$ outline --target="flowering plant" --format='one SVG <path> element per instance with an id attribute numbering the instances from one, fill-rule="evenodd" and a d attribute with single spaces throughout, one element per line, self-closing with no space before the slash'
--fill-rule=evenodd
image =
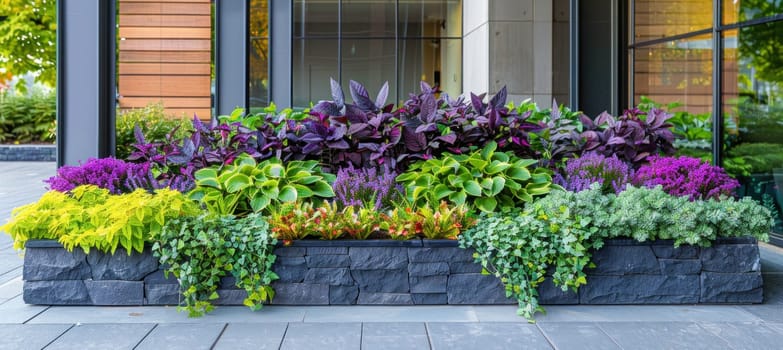
<path id="1" fill-rule="evenodd" d="M 337 174 L 333 186 L 335 194 L 336 202 L 341 208 L 353 207 L 372 208 L 376 211 L 392 207 L 392 202 L 398 200 L 403 188 L 395 183 L 396 173 L 385 168 L 379 170 L 375 168 L 369 168 L 355 169 L 351 164 L 349 167 L 340 169 Z"/>
<path id="2" fill-rule="evenodd" d="M 697 158 L 684 157 L 649 157 L 649 164 L 640 167 L 633 179 L 634 184 L 651 188 L 660 185 L 664 191 L 672 195 L 689 197 L 690 200 L 719 199 L 720 195 L 730 196 L 733 190 L 740 186 L 738 181 L 730 177 L 722 168 L 710 165 Z"/>
<path id="3" fill-rule="evenodd" d="M 619 159 L 615 156 L 607 157 L 601 154 L 593 152 L 588 152 L 581 157 L 568 160 L 563 175 L 559 174 L 555 176 L 555 182 L 570 191 L 577 192 L 589 189 L 594 182 L 600 184 L 603 194 L 618 193 L 624 190 L 626 186 L 630 181 L 632 172 L 627 164 Z"/>
<path id="4" fill-rule="evenodd" d="M 93 185 L 106 189 L 112 194 L 130 193 L 137 188 L 156 189 L 152 182 L 139 183 L 136 179 L 146 179 L 150 173 L 149 163 L 136 164 L 113 158 L 90 158 L 85 163 L 78 166 L 63 166 L 57 170 L 57 175 L 45 180 L 52 190 L 63 192 L 69 192 L 79 185 Z"/>

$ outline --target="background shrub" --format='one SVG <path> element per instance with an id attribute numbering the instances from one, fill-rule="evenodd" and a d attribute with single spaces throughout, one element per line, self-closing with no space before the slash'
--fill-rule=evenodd
<path id="1" fill-rule="evenodd" d="M 190 133 L 193 129 L 189 119 L 166 115 L 162 103 L 151 104 L 143 108 L 123 111 L 118 111 L 116 118 L 116 158 L 121 159 L 126 159 L 136 149 L 132 146 L 135 142 L 134 131 L 135 125 L 139 126 L 144 137 L 150 143 L 162 142 L 166 140 L 166 135 L 170 133 L 176 139 L 181 139 Z"/>
<path id="2" fill-rule="evenodd" d="M 18 144 L 23 143 L 54 143 L 56 136 L 56 92 L 48 93 L 35 93 L 29 96 L 14 96 L 6 93 L 0 95 L 0 143 Z"/>

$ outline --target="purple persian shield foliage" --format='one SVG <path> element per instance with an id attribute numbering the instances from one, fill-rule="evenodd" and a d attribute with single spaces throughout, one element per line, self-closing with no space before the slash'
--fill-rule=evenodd
<path id="1" fill-rule="evenodd" d="M 319 101 L 311 111 L 312 119 L 306 122 L 307 132 L 302 138 L 305 154 L 321 155 L 322 163 L 332 164 L 340 168 L 348 166 L 360 167 L 395 166 L 395 146 L 399 143 L 402 134 L 401 123 L 390 113 L 394 106 L 386 103 L 388 95 L 388 82 L 381 87 L 374 101 L 370 97 L 369 92 L 358 82 L 350 80 L 350 93 L 354 103 L 346 104 L 342 88 L 335 80 L 331 78 L 331 89 L 333 101 Z"/>
<path id="2" fill-rule="evenodd" d="M 357 169 L 350 165 L 346 168 L 343 168 L 338 171 L 333 187 L 337 204 L 342 208 L 352 206 L 366 208 L 371 208 L 377 211 L 393 207 L 394 201 L 398 200 L 403 188 L 394 181 L 397 175 L 394 171 L 389 171 L 386 167 L 380 168 L 367 168 Z"/>
<path id="3" fill-rule="evenodd" d="M 57 175 L 44 181 L 53 190 L 61 192 L 68 192 L 80 185 L 94 185 L 108 190 L 113 194 L 129 193 L 138 188 L 144 188 L 150 190 L 156 188 L 153 183 L 138 183 L 128 180 L 139 178 L 147 178 L 150 174 L 150 165 L 146 163 L 136 164 L 109 157 L 100 159 L 90 158 L 85 163 L 78 166 L 63 166 L 57 170 Z"/>
<path id="4" fill-rule="evenodd" d="M 582 121 L 586 130 L 583 134 L 586 140 L 584 151 L 595 151 L 607 156 L 615 155 L 637 168 L 646 162 L 647 157 L 660 154 L 667 155 L 672 155 L 675 150 L 673 145 L 674 135 L 671 130 L 672 125 L 666 121 L 673 116 L 659 109 L 653 108 L 646 115 L 638 109 L 626 110 L 624 114 L 616 118 L 605 112 L 601 113 L 594 121 L 584 117 Z"/>
<path id="5" fill-rule="evenodd" d="M 627 164 L 619 159 L 615 156 L 610 157 L 606 157 L 601 154 L 593 152 L 588 152 L 580 157 L 568 160 L 562 176 L 559 174 L 555 176 L 555 182 L 561 185 L 567 190 L 577 192 L 589 189 L 592 184 L 596 183 L 600 184 L 604 193 L 618 193 L 623 191 L 632 178 L 632 171 Z"/>
<path id="6" fill-rule="evenodd" d="M 209 124 L 204 123 L 194 116 L 193 123 L 194 130 L 191 135 L 180 140 L 172 138 L 173 132 L 168 134 L 164 142 L 147 143 L 138 127 L 135 131 L 136 142 L 133 146 L 135 150 L 127 159 L 132 162 L 149 163 L 155 176 L 155 180 L 163 186 L 185 191 L 192 189 L 194 185 L 193 173 L 199 169 L 214 165 L 221 166 L 232 163 L 238 155 L 245 153 L 256 159 L 264 159 L 273 156 L 272 148 L 267 141 L 272 137 L 265 137 L 263 131 L 250 129 L 238 122 L 234 123 L 220 123 L 213 121 Z"/>
<path id="7" fill-rule="evenodd" d="M 739 185 L 738 181 L 730 177 L 722 168 L 711 165 L 697 158 L 685 157 L 659 157 L 655 156 L 649 158 L 649 164 L 641 166 L 634 176 L 633 183 L 640 186 L 653 187 L 660 185 L 667 193 L 678 196 L 684 196 L 692 200 L 718 199 L 722 196 L 730 196 Z"/>

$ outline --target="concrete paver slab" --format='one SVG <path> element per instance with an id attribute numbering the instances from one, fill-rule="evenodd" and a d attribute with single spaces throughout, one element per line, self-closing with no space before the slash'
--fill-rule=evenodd
<path id="1" fill-rule="evenodd" d="M 783 332 L 767 326 L 763 324 L 753 323 L 702 323 L 701 326 L 729 343 L 733 349 L 761 350 L 768 349 L 772 350 L 781 348 L 783 336 Z"/>
<path id="2" fill-rule="evenodd" d="M 73 325 L 69 324 L 44 324 L 36 325 L 14 324 L 0 325 L 0 350 L 35 350 L 42 349 L 69 329 Z"/>
<path id="3" fill-rule="evenodd" d="M 573 322 L 549 323 L 539 322 L 538 325 L 550 342 L 559 350 L 566 350 L 570 349 L 585 350 L 594 349 L 598 350 L 621 349 L 602 329 L 591 323 Z"/>
<path id="4" fill-rule="evenodd" d="M 253 349 L 279 349 L 286 331 L 287 323 L 234 323 L 228 325 L 225 329 L 215 345 L 214 349 L 228 349 L 232 350 Z"/>
<path id="5" fill-rule="evenodd" d="M 768 322 L 783 323 L 783 306 L 775 304 L 764 304 L 760 305 L 752 305 L 738 306 L 738 307 L 751 314 L 763 321 Z"/>
<path id="6" fill-rule="evenodd" d="M 135 349 L 140 350 L 158 350 L 162 349 L 173 350 L 188 350 L 211 349 L 226 325 L 222 323 L 201 324 L 193 323 L 167 323 L 157 325 L 138 345 Z"/>
<path id="7" fill-rule="evenodd" d="M 535 325 L 516 323 L 427 323 L 432 350 L 443 350 L 476 349 L 489 350 L 496 349 L 500 350 L 511 349 L 553 349 Z"/>
<path id="8" fill-rule="evenodd" d="M 24 304 L 21 296 L 17 296 L 1 304 L 0 305 L 0 324 L 13 323 L 19 324 L 26 322 L 47 309 L 47 306 L 28 305 Z M 46 322 L 49 323 L 74 323 L 72 322 Z"/>
<path id="9" fill-rule="evenodd" d="M 56 306 L 51 308 L 29 322 L 34 323 L 231 323 L 295 322 L 299 322 L 303 320 L 306 308 L 288 307 L 264 307 L 261 311 L 254 312 L 246 307 L 240 306 L 218 306 L 213 312 L 200 318 L 188 318 L 186 312 L 178 312 L 176 307 L 170 306 L 164 307 L 65 307 Z"/>
<path id="10" fill-rule="evenodd" d="M 613 322 L 611 323 L 600 323 L 599 326 L 623 348 L 639 350 L 650 349 L 729 349 L 729 343 L 703 328 L 696 323 L 688 322 Z"/>
<path id="11" fill-rule="evenodd" d="M 305 322 L 475 322 L 479 321 L 472 306 L 326 306 L 324 307 L 310 307 L 306 308 Z"/>
<path id="12" fill-rule="evenodd" d="M 366 350 L 382 349 L 385 350 L 407 350 L 430 349 L 429 341 L 427 336 L 425 323 L 379 323 L 364 323 L 362 329 L 362 340 L 361 349 Z"/>
<path id="13" fill-rule="evenodd" d="M 45 348 L 48 350 L 56 350 L 60 349 L 64 350 L 77 349 L 83 350 L 90 349 L 133 349 L 150 331 L 155 326 L 152 324 L 77 324 Z"/>
<path id="14" fill-rule="evenodd" d="M 324 349 L 337 350 L 360 349 L 361 343 L 361 323 L 290 323 L 281 347 L 282 350 L 303 350 Z"/>
<path id="15" fill-rule="evenodd" d="M 22 291 L 23 283 L 21 277 L 17 277 L 12 280 L 0 283 L 0 299 L 10 299 L 16 297 L 20 295 Z"/>

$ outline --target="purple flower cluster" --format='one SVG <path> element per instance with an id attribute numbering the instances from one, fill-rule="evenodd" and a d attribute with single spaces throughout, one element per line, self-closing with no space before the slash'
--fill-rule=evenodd
<path id="1" fill-rule="evenodd" d="M 337 204 L 343 207 L 353 206 L 360 207 L 371 207 L 376 210 L 392 207 L 393 201 L 397 200 L 403 188 L 395 183 L 396 173 L 385 168 L 379 171 L 375 168 L 369 168 L 355 169 L 351 164 L 348 167 L 340 169 L 337 174 L 333 187 Z"/>
<path id="2" fill-rule="evenodd" d="M 562 186 L 569 191 L 578 192 L 589 189 L 592 184 L 596 183 L 600 184 L 604 193 L 618 193 L 624 190 L 626 186 L 630 181 L 632 172 L 628 165 L 615 156 L 607 157 L 595 152 L 589 152 L 579 157 L 567 161 L 565 170 L 563 175 L 557 174 L 554 181 Z"/>
<path id="3" fill-rule="evenodd" d="M 731 195 L 733 190 L 739 186 L 738 181 L 730 177 L 722 168 L 710 165 L 697 158 L 685 157 L 656 157 L 649 157 L 649 164 L 640 167 L 634 176 L 633 183 L 640 186 L 653 187 L 661 185 L 664 191 L 672 195 L 689 197 L 690 200 L 702 200 L 710 198 L 718 199 L 722 195 Z"/>
<path id="4" fill-rule="evenodd" d="M 149 188 L 149 187 L 135 184 L 128 179 L 139 178 L 146 178 L 150 176 L 150 168 L 149 163 L 136 164 L 113 158 L 102 158 L 100 159 L 90 158 L 87 162 L 78 166 L 63 166 L 57 170 L 57 176 L 52 177 L 45 181 L 50 187 L 50 189 L 61 192 L 68 192 L 80 185 L 94 185 L 108 190 L 113 194 L 118 194 L 130 192 L 140 187 Z"/>

